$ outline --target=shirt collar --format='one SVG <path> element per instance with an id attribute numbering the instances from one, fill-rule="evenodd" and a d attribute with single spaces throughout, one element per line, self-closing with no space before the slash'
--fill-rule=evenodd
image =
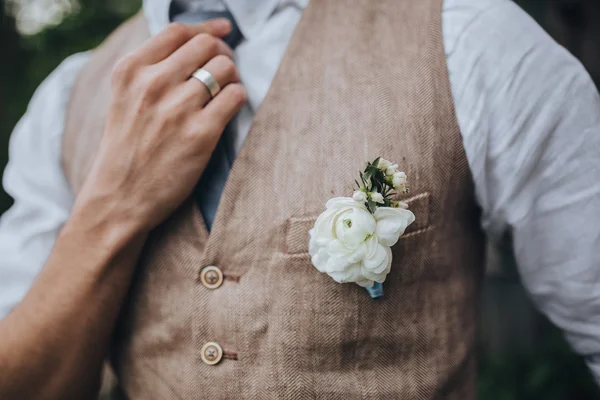
<path id="1" fill-rule="evenodd" d="M 227 7 L 234 17 L 244 37 L 249 38 L 259 33 L 261 29 L 269 18 L 281 3 L 291 3 L 301 8 L 305 7 L 308 1 L 304 0 L 287 1 L 277 0 L 221 0 Z M 151 34 L 155 35 L 164 29 L 169 23 L 169 9 L 171 0 L 143 0 L 143 5 L 144 13 L 148 21 L 149 29 Z"/>
<path id="2" fill-rule="evenodd" d="M 163 30 L 169 23 L 169 8 L 171 0 L 143 0 L 143 11 L 148 23 L 150 34 L 154 36 Z"/>
<path id="3" fill-rule="evenodd" d="M 241 31 L 245 38 L 250 38 L 258 33 L 279 5 L 280 0 L 256 0 L 252 1 L 244 0 L 223 0 L 229 10 L 233 15 Z"/>

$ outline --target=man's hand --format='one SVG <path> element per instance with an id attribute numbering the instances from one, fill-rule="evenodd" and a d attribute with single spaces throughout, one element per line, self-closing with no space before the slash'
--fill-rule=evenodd
<path id="1" fill-rule="evenodd" d="M 172 24 L 162 33 L 149 41 L 141 48 L 118 62 L 112 76 L 112 99 L 105 132 L 95 164 L 77 200 L 75 209 L 84 208 L 89 200 L 96 204 L 105 203 L 113 218 L 130 222 L 135 229 L 148 230 L 161 222 L 190 194 L 204 169 L 225 126 L 247 100 L 232 58 L 232 51 L 224 42 L 213 35 L 227 33 L 231 26 L 224 20 L 220 20 L 222 25 L 211 26 L 212 34 L 204 33 L 206 28 Z M 200 67 L 210 72 L 223 89 L 211 101 L 209 92 L 202 82 L 189 76 Z"/>
<path id="2" fill-rule="evenodd" d="M 219 38 L 229 33 L 230 25 L 222 20 L 191 27 L 172 25 L 117 64 L 112 79 L 113 96 L 105 133 L 94 165 L 76 200 L 71 216 L 61 231 L 48 261 L 22 302 L 0 324 L 0 399 L 75 399 L 92 398 L 98 389 L 101 370 L 118 311 L 125 295 L 147 232 L 168 216 L 191 192 L 202 172 L 226 124 L 245 102 L 246 96 L 231 58 L 231 50 Z M 201 66 L 209 71 L 221 85 L 222 90 L 212 101 L 203 83 L 189 76 Z"/>

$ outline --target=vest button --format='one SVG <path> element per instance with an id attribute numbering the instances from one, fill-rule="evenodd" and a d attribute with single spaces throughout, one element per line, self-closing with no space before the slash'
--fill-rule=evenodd
<path id="1" fill-rule="evenodd" d="M 202 347 L 201 351 L 201 355 L 202 361 L 208 365 L 214 365 L 220 362 L 223 356 L 223 351 L 220 345 L 214 342 L 208 342 Z"/>
<path id="2" fill-rule="evenodd" d="M 203 268 L 200 275 L 200 279 L 203 285 L 207 288 L 212 290 L 218 288 L 222 285 L 223 281 L 223 273 L 218 267 L 214 266 L 208 266 Z"/>

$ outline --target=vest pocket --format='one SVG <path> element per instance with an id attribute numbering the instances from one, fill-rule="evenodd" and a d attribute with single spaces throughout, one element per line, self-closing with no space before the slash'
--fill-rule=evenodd
<path id="1" fill-rule="evenodd" d="M 430 224 L 429 218 L 430 206 L 430 192 L 424 192 L 422 193 L 403 200 L 405 202 L 409 205 L 409 210 L 412 211 L 415 216 L 415 220 L 406 230 L 403 236 L 400 237 L 400 240 L 411 235 L 417 234 L 426 230 Z"/>
<path id="2" fill-rule="evenodd" d="M 290 217 L 287 222 L 285 248 L 283 253 L 289 255 L 308 255 L 309 232 L 315 224 L 318 215 L 312 214 L 310 215 Z M 417 235 L 424 232 L 429 228 L 430 192 L 424 192 L 403 200 L 409 205 L 409 209 L 415 214 L 416 219 L 406 230 L 403 236 L 399 237 L 401 241 L 409 237 Z"/>
<path id="3" fill-rule="evenodd" d="M 286 243 L 285 246 L 284 253 L 290 255 L 308 254 L 309 232 L 314 225 L 318 216 L 314 216 L 296 217 L 292 217 L 288 220 L 287 225 Z"/>

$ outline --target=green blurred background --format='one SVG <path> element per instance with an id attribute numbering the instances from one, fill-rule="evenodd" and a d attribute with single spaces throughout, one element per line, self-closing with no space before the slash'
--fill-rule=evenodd
<path id="1" fill-rule="evenodd" d="M 520 283 L 509 245 L 489 245 L 488 269 L 482 303 L 482 326 L 480 338 L 480 365 L 479 386 L 480 398 L 484 400 L 537 399 L 552 400 L 571 400 L 600 399 L 600 393 L 582 359 L 571 352 L 559 331 L 534 309 Z M 135 13 L 140 7 L 141 0 L 0 0 L 0 169 L 4 169 L 8 155 L 8 140 L 13 127 L 24 112 L 31 95 L 40 82 L 68 55 L 92 48 L 125 19 Z M 600 82 L 600 0 L 522 0 L 517 2 L 527 11 L 559 42 L 581 60 L 597 83 Z M 12 200 L 0 189 L 0 214 L 10 206 Z"/>

